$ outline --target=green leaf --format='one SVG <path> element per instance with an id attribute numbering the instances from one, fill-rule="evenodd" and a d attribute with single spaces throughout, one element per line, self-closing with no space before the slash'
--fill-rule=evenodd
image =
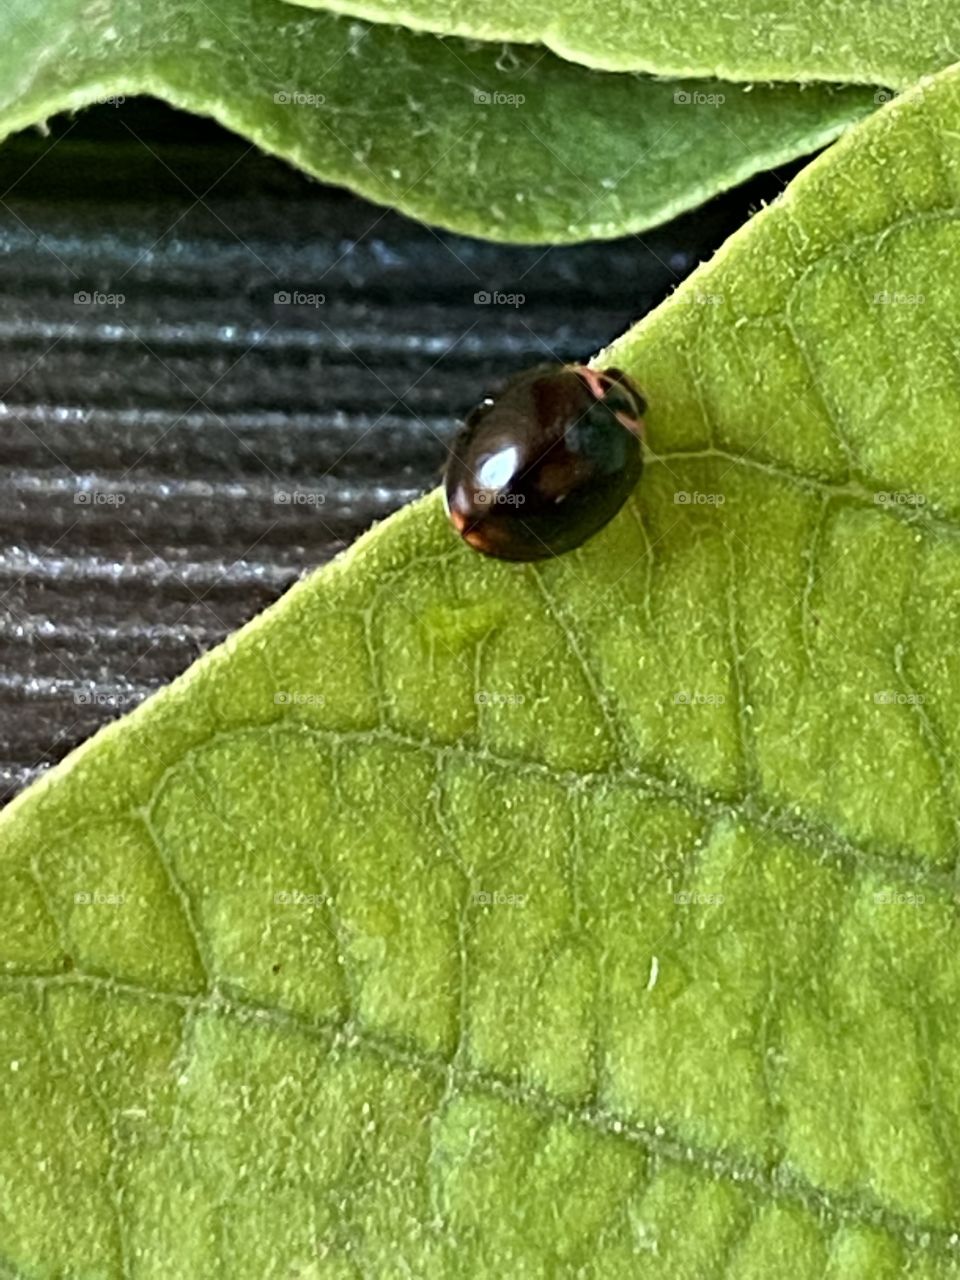
<path id="1" fill-rule="evenodd" d="M 733 11 L 724 11 L 709 0 L 682 0 L 650 6 L 649 0 L 618 0 L 618 4 L 586 6 L 582 0 L 485 0 L 481 6 L 468 0 L 293 0 L 299 4 L 424 31 L 488 40 L 543 44 L 566 59 L 606 71 L 642 71 L 674 77 L 707 76 L 734 81 L 773 80 L 803 83 L 816 80 L 903 86 L 956 60 L 960 54 L 960 9 L 951 3 L 856 0 L 739 0 Z"/>
<path id="2" fill-rule="evenodd" d="M 2 137 L 64 109 L 106 98 L 146 93 L 215 119 L 304 170 L 429 222 L 489 238 L 533 242 L 613 237 L 661 222 L 763 169 L 819 148 L 875 105 L 869 91 L 785 86 L 754 89 L 712 84 L 683 85 L 592 73 L 535 49 L 503 50 L 312 14 L 272 0 L 175 0 L 146 6 L 131 0 L 93 6 L 74 0 L 49 2 L 30 16 L 0 5 L 0 36 L 3 42 L 0 107 Z"/>
<path id="3" fill-rule="evenodd" d="M 435 493 L 377 529 L 136 712 L 99 734 L 1 816 L 0 1053 L 0 1251 L 14 1273 L 35 1276 L 374 1276 L 933 1277 L 956 1275 L 960 1125 L 960 953 L 956 945 L 960 540 L 956 319 L 960 289 L 960 75 L 954 70 L 898 100 L 842 139 L 655 314 L 603 356 L 629 368 L 649 396 L 651 457 L 634 502 L 582 551 L 539 568 L 484 561 L 453 538 Z"/>

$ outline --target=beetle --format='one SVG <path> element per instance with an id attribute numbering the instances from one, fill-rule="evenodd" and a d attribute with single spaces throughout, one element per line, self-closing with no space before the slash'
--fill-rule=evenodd
<path id="1" fill-rule="evenodd" d="M 577 548 L 607 524 L 619 511 L 641 476 L 644 399 L 627 375 L 615 368 L 596 369 L 576 364 L 536 366 L 511 378 L 498 396 L 485 398 L 466 418 L 452 448 L 444 476 L 444 504 L 453 527 L 472 548 L 488 556 L 513 561 L 533 561 L 557 556 Z"/>

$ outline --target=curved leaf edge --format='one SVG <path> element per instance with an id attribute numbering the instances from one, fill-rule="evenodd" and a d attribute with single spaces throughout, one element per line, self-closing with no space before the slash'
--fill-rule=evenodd
<path id="1" fill-rule="evenodd" d="M 528 30 L 520 26 L 505 28 L 472 12 L 470 22 L 438 23 L 425 18 L 411 9 L 387 9 L 377 0 L 284 0 L 299 7 L 318 9 L 372 23 L 397 26 L 421 33 L 501 44 L 538 44 L 566 61 L 600 72 L 644 74 L 664 79 L 714 79 L 751 86 L 758 83 L 829 84 L 837 86 L 879 86 L 903 89 L 915 82 L 915 77 L 905 76 L 891 65 L 884 76 L 857 75 L 841 62 L 814 75 L 797 73 L 796 77 L 786 77 L 782 66 L 760 63 L 747 69 L 721 60 L 709 63 L 692 59 L 671 61 L 659 60 L 625 49 L 620 56 L 589 49 L 573 43 L 558 30 Z"/>
<path id="2" fill-rule="evenodd" d="M 204 98 L 192 91 L 187 93 L 156 76 L 119 77 L 93 80 L 65 94 L 49 96 L 32 110 L 9 113 L 0 135 L 0 144 L 13 134 L 32 127 L 45 127 L 51 116 L 78 111 L 110 97 L 152 97 L 191 114 L 208 118 L 314 179 L 353 192 L 383 208 L 392 209 L 419 222 L 454 233 L 498 243 L 518 245 L 560 245 L 617 239 L 650 230 L 694 209 L 761 173 L 822 151 L 864 118 L 862 107 L 852 102 L 847 122 L 830 121 L 801 138 L 752 154 L 723 174 L 689 187 L 676 197 L 665 190 L 661 198 L 635 219 L 602 220 L 567 229 L 567 233 L 554 235 L 549 240 L 499 227 L 495 220 L 452 213 L 430 198 L 418 199 L 415 188 L 404 193 L 402 203 L 395 199 L 387 183 L 360 165 L 348 180 L 321 164 L 317 164 L 304 147 L 278 145 L 269 128 L 259 125 L 235 102 L 212 93 Z"/>

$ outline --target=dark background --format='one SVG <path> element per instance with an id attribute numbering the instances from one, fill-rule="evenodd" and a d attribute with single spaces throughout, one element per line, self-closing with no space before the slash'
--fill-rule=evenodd
<path id="1" fill-rule="evenodd" d="M 320 186 L 215 126 L 145 100 L 98 107 L 12 139 L 0 149 L 0 804 L 110 718 L 127 710 L 280 595 L 302 573 L 326 561 L 375 521 L 439 481 L 447 443 L 461 414 L 505 375 L 544 359 L 586 358 L 657 304 L 801 166 L 766 175 L 655 231 L 607 243 L 550 249 L 493 245 L 431 230 L 336 189 Z M 476 304 L 475 293 L 524 294 L 522 306 Z M 278 303 L 276 293 L 324 294 L 323 305 Z M 276 502 L 277 493 L 316 495 L 311 502 Z M 83 303 L 81 294 L 124 295 Z"/>

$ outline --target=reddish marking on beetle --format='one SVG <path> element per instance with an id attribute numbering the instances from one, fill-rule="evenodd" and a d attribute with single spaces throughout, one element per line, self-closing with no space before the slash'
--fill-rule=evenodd
<path id="1" fill-rule="evenodd" d="M 594 369 L 587 366 L 570 366 L 587 384 L 593 395 L 600 401 L 614 386 L 622 385 L 625 379 L 610 377 L 607 371 Z M 636 418 L 622 412 L 616 412 L 615 416 L 624 427 L 642 440 L 645 440 L 645 425 L 642 417 Z M 629 382 L 625 388 L 633 400 L 635 392 Z"/>
<path id="2" fill-rule="evenodd" d="M 448 516 L 459 534 L 463 535 L 469 522 L 467 517 L 462 513 L 454 509 L 448 509 Z"/>
<path id="3" fill-rule="evenodd" d="M 605 393 L 606 389 L 603 378 L 599 371 L 592 369 L 587 366 L 572 366 L 575 371 L 587 384 L 594 396 L 598 399 L 602 399 Z"/>
<path id="4" fill-rule="evenodd" d="M 645 440 L 645 422 L 643 418 L 633 418 L 626 414 L 618 411 L 615 415 L 620 423 L 628 430 L 638 436 L 641 440 Z"/>

